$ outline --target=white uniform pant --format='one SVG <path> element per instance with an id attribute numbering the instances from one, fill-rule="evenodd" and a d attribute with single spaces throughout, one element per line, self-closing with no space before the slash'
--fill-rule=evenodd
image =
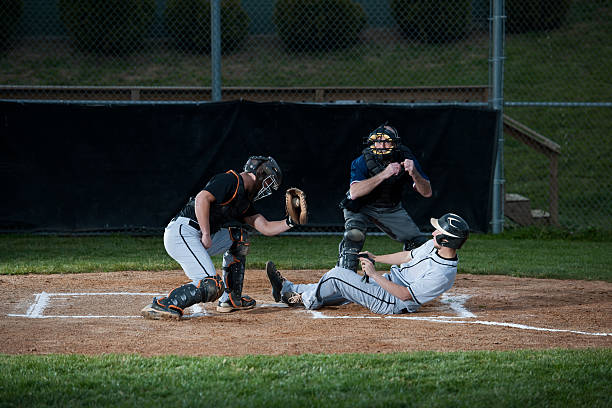
<path id="1" fill-rule="evenodd" d="M 225 228 L 211 235 L 212 245 L 209 249 L 205 249 L 201 241 L 202 236 L 201 231 L 189 225 L 189 218 L 179 217 L 175 220 L 170 222 L 165 229 L 164 236 L 164 245 L 167 252 L 171 257 L 179 263 L 188 278 L 196 285 L 202 279 L 209 276 L 214 276 L 217 274 L 211 256 L 221 254 L 228 250 L 231 246 L 232 242 L 229 230 Z"/>

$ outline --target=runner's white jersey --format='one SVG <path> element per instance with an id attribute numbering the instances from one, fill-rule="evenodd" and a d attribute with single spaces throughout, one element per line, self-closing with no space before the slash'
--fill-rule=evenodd
<path id="1" fill-rule="evenodd" d="M 408 301 L 404 302 L 408 311 L 415 311 L 421 305 L 434 299 L 451 288 L 454 283 L 457 271 L 457 258 L 451 259 L 442 258 L 438 254 L 433 239 L 428 241 L 419 247 L 411 251 L 412 260 L 399 266 L 393 265 L 390 270 L 388 277 L 391 281 L 409 289 L 413 298 L 416 302 Z"/>

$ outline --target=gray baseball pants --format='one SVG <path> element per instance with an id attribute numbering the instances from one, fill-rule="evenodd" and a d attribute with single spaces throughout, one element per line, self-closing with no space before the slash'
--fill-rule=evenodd
<path id="1" fill-rule="evenodd" d="M 405 306 L 401 301 L 386 291 L 370 278 L 369 284 L 362 280 L 362 276 L 348 269 L 335 267 L 322 276 L 319 282 L 311 284 L 295 284 L 288 280 L 284 281 L 281 293 L 296 292 L 301 294 L 304 307 L 311 310 L 319 309 L 324 306 L 345 304 L 351 302 L 359 304 L 378 314 L 399 314 L 404 312 Z"/>
<path id="2" fill-rule="evenodd" d="M 351 220 L 355 220 L 367 225 L 371 223 L 375 225 L 393 239 L 403 243 L 410 241 L 415 238 L 422 236 L 426 237 L 428 235 L 422 233 L 401 204 L 391 208 L 380 208 L 368 205 L 361 208 L 359 212 L 353 212 L 344 208 L 345 226 Z"/>

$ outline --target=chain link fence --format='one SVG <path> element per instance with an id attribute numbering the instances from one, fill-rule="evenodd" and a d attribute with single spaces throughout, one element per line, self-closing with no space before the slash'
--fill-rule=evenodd
<path id="1" fill-rule="evenodd" d="M 505 114 L 556 145 L 557 152 L 523 144 L 514 137 L 505 136 L 505 165 L 506 191 L 528 198 L 532 210 L 542 210 L 535 215 L 558 212 L 558 223 L 573 230 L 591 228 L 610 231 L 612 218 L 611 193 L 612 141 L 610 133 L 612 126 L 612 46 L 612 1 L 557 0 L 530 1 L 506 0 L 506 35 L 504 84 Z M 556 191 L 551 191 L 551 166 L 556 160 Z"/>
<path id="2" fill-rule="evenodd" d="M 220 50 L 211 39 L 211 16 L 216 8 L 207 0 L 1 0 L 0 5 L 0 100 L 122 101 L 156 102 L 213 100 L 216 73 L 221 83 L 221 100 L 336 102 L 340 101 L 415 104 L 453 104 L 491 106 L 491 0 L 222 0 L 218 2 L 220 13 Z M 506 225 L 540 223 L 558 224 L 573 229 L 612 229 L 612 186 L 610 130 L 612 126 L 612 46 L 612 3 L 608 0 L 505 0 L 504 121 L 504 177 Z"/>

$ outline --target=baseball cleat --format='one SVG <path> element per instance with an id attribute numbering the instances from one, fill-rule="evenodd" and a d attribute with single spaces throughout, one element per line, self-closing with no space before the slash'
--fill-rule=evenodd
<path id="1" fill-rule="evenodd" d="M 285 280 L 281 275 L 276 268 L 274 263 L 271 261 L 267 261 L 266 266 L 266 271 L 267 275 L 272 287 L 272 294 L 276 303 L 281 301 L 281 292 L 283 284 Z"/>
<path id="2" fill-rule="evenodd" d="M 164 301 L 168 298 L 164 298 L 159 299 L 154 297 L 152 304 L 147 306 L 141 310 L 141 315 L 146 319 L 152 320 L 169 319 L 173 319 L 180 320 L 183 314 L 181 309 L 173 305 L 169 305 Z"/>
<path id="3" fill-rule="evenodd" d="M 302 301 L 302 296 L 300 293 L 294 292 L 288 292 L 284 294 L 283 293 L 281 301 L 291 307 L 304 307 L 304 305 Z"/>
<path id="4" fill-rule="evenodd" d="M 232 293 L 227 300 L 223 302 L 219 301 L 216 310 L 221 313 L 228 313 L 237 310 L 246 310 L 254 308 L 257 302 L 248 295 L 243 295 L 240 300 L 236 300 L 232 298 Z"/>

